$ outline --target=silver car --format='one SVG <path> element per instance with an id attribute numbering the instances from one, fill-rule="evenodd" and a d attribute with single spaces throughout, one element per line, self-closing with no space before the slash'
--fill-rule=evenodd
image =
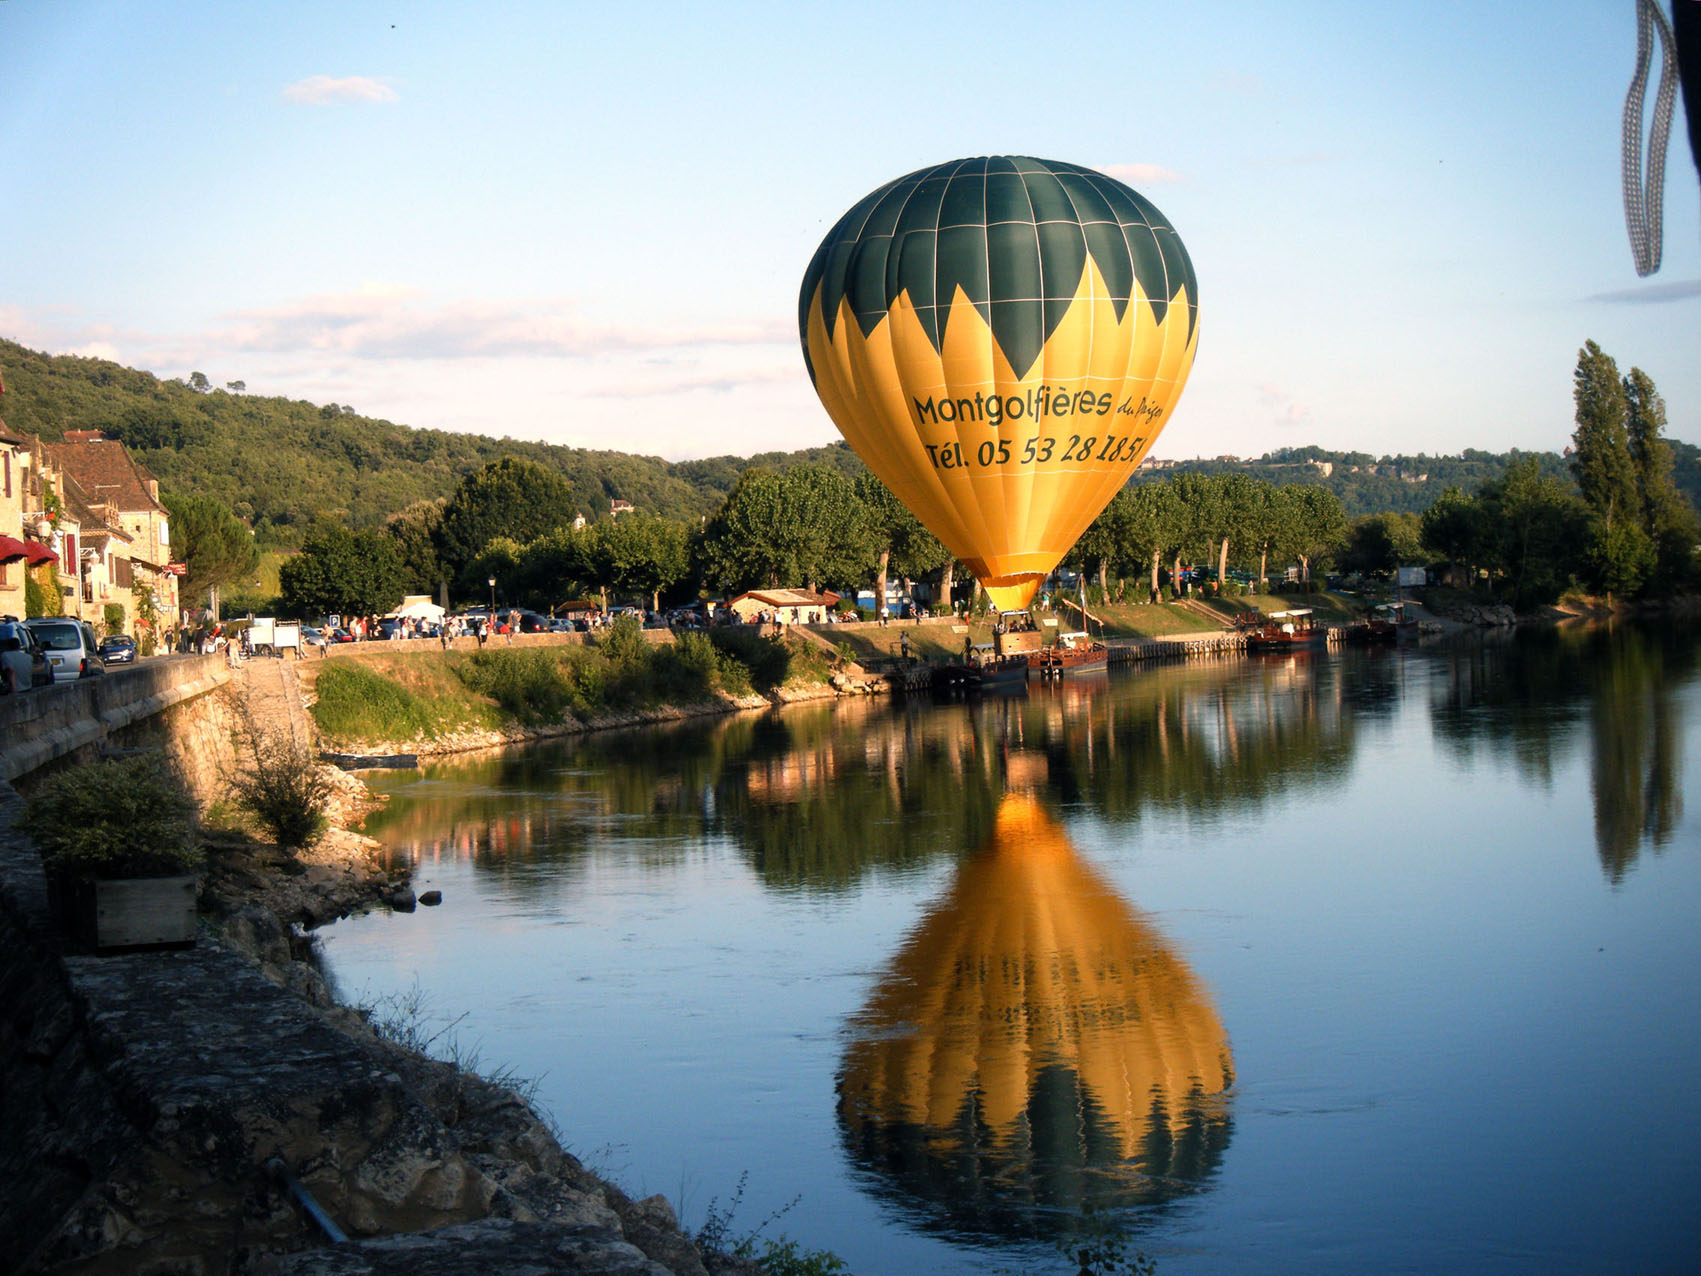
<path id="1" fill-rule="evenodd" d="M 29 619 L 24 622 L 47 653 L 55 684 L 104 674 L 105 668 L 92 627 L 86 622 L 71 618 L 46 617 Z"/>

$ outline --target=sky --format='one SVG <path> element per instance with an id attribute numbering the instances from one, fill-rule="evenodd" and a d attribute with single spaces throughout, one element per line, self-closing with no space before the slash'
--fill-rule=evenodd
<path id="1" fill-rule="evenodd" d="M 1701 445 L 1701 190 L 1679 108 L 1668 155 L 1663 268 L 1638 280 L 1624 227 L 1619 131 L 1637 45 L 1631 0 L 1554 0 L 1545 4 L 1089 3 L 633 4 L 0 0 L 1 335 L 38 350 L 99 356 L 159 374 L 352 408 L 402 424 L 682 459 L 819 446 L 839 437 L 808 382 L 796 334 L 797 287 L 815 248 L 840 215 L 871 190 L 912 170 L 958 157 L 1010 153 L 1090 165 L 1128 182 L 1159 207 L 1186 243 L 1199 282 L 1201 340 L 1190 383 L 1152 455 L 1177 459 L 1309 445 L 1382 454 L 1563 449 L 1573 428 L 1570 378 L 1585 339 L 1651 376 L 1668 404 L 1669 436 Z"/>

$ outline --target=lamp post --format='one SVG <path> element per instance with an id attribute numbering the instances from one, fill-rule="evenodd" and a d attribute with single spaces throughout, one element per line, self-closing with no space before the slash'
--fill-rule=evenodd
<path id="1" fill-rule="evenodd" d="M 491 591 L 491 618 L 493 625 L 495 620 L 496 605 L 494 588 L 495 590 L 496 579 L 494 576 L 490 576 L 487 581 Z"/>

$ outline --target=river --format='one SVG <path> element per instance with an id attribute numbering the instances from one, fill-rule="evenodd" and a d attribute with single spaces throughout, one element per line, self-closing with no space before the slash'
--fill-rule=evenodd
<path id="1" fill-rule="evenodd" d="M 857 1274 L 1074 1272 L 1061 1253 L 1085 1228 L 1162 1273 L 1692 1271 L 1701 1247 L 1701 811 L 1701 688 L 1693 633 L 1622 625 L 1611 631 L 1537 630 L 1501 640 L 1145 667 L 967 704 L 843 701 L 596 736 L 369 777 L 392 801 L 368 827 L 443 905 L 348 919 L 321 933 L 327 966 L 345 1000 L 416 1008 L 438 1039 L 530 1079 L 572 1152 L 638 1196 L 664 1192 L 690 1227 L 736 1203 L 733 1234 L 757 1227 L 842 1256 Z"/>

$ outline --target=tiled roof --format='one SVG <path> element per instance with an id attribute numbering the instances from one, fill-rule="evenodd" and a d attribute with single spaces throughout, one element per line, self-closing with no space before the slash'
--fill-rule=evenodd
<path id="1" fill-rule="evenodd" d="M 769 606 L 779 607 L 830 606 L 839 602 L 839 596 L 832 593 L 814 594 L 804 590 L 781 589 L 750 591 L 731 600 L 728 606 L 748 598 Z"/>
<path id="2" fill-rule="evenodd" d="M 122 512 L 152 511 L 163 509 L 150 493 L 148 484 L 154 477 L 131 457 L 123 444 L 114 440 L 70 442 L 49 445 L 49 455 L 58 468 L 75 479 L 91 501 L 109 503 Z"/>

